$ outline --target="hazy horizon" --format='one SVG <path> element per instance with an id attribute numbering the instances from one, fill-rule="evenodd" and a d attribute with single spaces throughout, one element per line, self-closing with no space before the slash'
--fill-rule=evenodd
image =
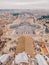
<path id="1" fill-rule="evenodd" d="M 24 0 L 1 0 L 0 3 L 0 9 L 49 9 L 49 0 L 26 0 L 28 1 Z"/>

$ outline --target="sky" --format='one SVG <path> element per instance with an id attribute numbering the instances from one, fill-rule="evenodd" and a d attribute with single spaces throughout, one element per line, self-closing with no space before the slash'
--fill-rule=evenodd
<path id="1" fill-rule="evenodd" d="M 0 9 L 49 9 L 49 0 L 0 0 Z"/>

